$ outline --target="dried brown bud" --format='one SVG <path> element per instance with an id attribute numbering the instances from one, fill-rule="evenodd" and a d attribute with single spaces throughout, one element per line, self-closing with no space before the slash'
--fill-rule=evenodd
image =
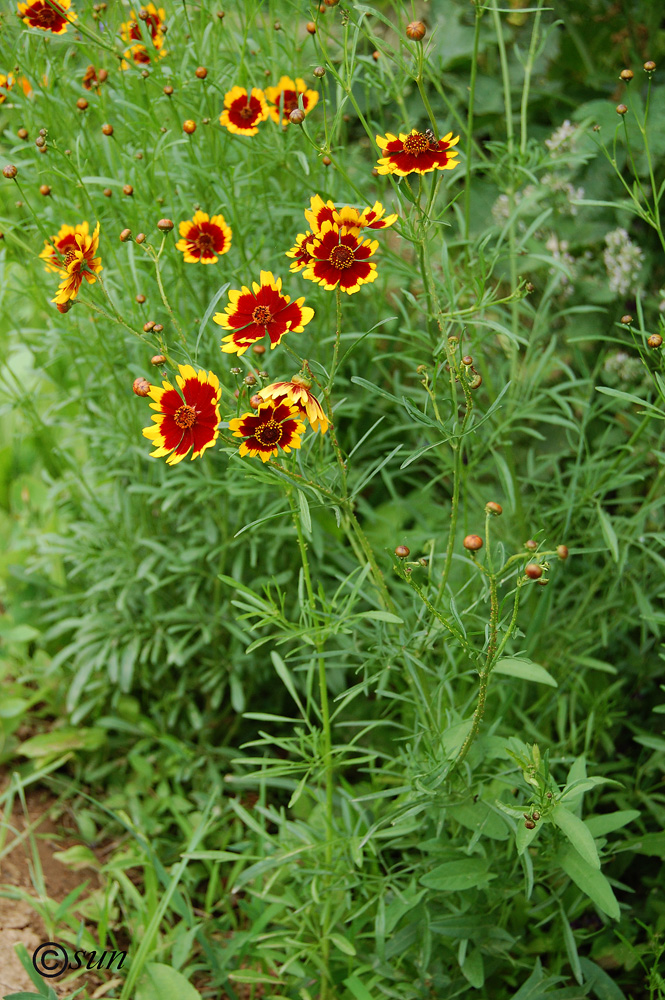
<path id="1" fill-rule="evenodd" d="M 289 115 L 289 120 L 292 124 L 296 125 L 300 125 L 305 119 L 305 112 L 299 108 L 295 108 Z"/>
<path id="2" fill-rule="evenodd" d="M 135 242 L 140 245 L 140 244 L 144 243 L 146 239 L 146 235 L 143 233 L 139 233 L 135 238 Z"/>
<path id="3" fill-rule="evenodd" d="M 169 85 L 165 85 L 163 89 L 163 93 L 168 96 L 170 96 L 173 94 L 174 90 L 173 86 Z"/>
<path id="4" fill-rule="evenodd" d="M 195 75 L 197 78 L 202 80 L 206 78 L 208 73 L 207 68 L 203 66 L 198 66 L 195 72 Z"/>
<path id="5" fill-rule="evenodd" d="M 76 102 L 78 110 L 85 111 L 88 107 L 88 101 L 84 98 L 80 97 Z"/>
<path id="6" fill-rule="evenodd" d="M 629 314 L 624 314 L 621 319 L 621 323 L 624 325 L 628 325 L 632 324 L 633 320 L 633 317 Z"/>
<path id="7" fill-rule="evenodd" d="M 529 563 L 525 568 L 525 574 L 529 579 L 536 580 L 540 579 L 542 575 L 542 569 L 540 565 L 533 563 Z"/>
<path id="8" fill-rule="evenodd" d="M 132 185 L 126 184 L 123 187 L 122 191 L 125 196 L 133 196 L 133 189 Z"/>
<path id="9" fill-rule="evenodd" d="M 656 63 L 651 60 L 649 60 L 644 63 L 643 69 L 648 73 L 653 73 L 656 68 Z"/>
<path id="10" fill-rule="evenodd" d="M 112 125 L 108 123 L 102 124 L 101 130 L 104 135 L 109 136 L 113 134 L 114 130 Z"/>
<path id="11" fill-rule="evenodd" d="M 151 365 L 158 366 L 164 364 L 166 361 L 166 357 L 161 354 L 156 354 L 151 359 Z"/>
<path id="12" fill-rule="evenodd" d="M 496 516 L 500 516 L 502 513 L 502 508 L 500 504 L 496 502 L 492 501 L 488 501 L 485 505 L 485 511 L 489 514 Z"/>
<path id="13" fill-rule="evenodd" d="M 558 545 L 556 550 L 558 558 L 562 560 L 567 560 L 569 553 L 568 547 L 563 544 Z"/>
<path id="14" fill-rule="evenodd" d="M 253 409 L 258 410 L 263 401 L 261 397 L 257 394 L 253 394 L 250 399 L 250 405 Z"/>
<path id="15" fill-rule="evenodd" d="M 171 231 L 174 227 L 173 221 L 167 218 L 162 218 L 157 222 L 157 227 L 160 231 L 167 232 Z"/>
<path id="16" fill-rule="evenodd" d="M 153 332 L 156 334 L 160 334 L 163 330 L 164 328 L 162 324 L 156 324 L 153 328 Z"/>
<path id="17" fill-rule="evenodd" d="M 413 21 L 407 25 L 406 34 L 409 39 L 419 41 L 426 35 L 426 25 L 421 21 Z"/>
<path id="18" fill-rule="evenodd" d="M 109 188 L 105 188 L 103 191 L 103 195 L 108 198 L 112 197 L 112 190 Z"/>
<path id="19" fill-rule="evenodd" d="M 325 154 L 322 158 L 322 164 L 327 167 L 331 165 L 332 161 L 330 157 L 326 155 Z"/>
<path id="20" fill-rule="evenodd" d="M 142 293 L 138 293 L 135 297 L 137 303 L 142 305 L 143 304 L 144 304 L 146 300 L 146 296 Z"/>
<path id="21" fill-rule="evenodd" d="M 660 348 L 663 342 L 663 337 L 659 334 L 653 334 L 648 337 L 647 342 L 648 346 L 653 349 Z"/>
<path id="22" fill-rule="evenodd" d="M 146 333 L 150 332 L 154 329 L 155 323 L 154 321 L 150 320 L 144 324 L 143 329 Z"/>
<path id="23" fill-rule="evenodd" d="M 250 372 L 243 380 L 244 384 L 250 387 L 255 385 L 257 381 L 256 376 Z"/>
<path id="24" fill-rule="evenodd" d="M 124 243 L 128 241 L 131 237 L 131 230 L 127 228 L 124 228 L 119 235 L 119 240 Z"/>
<path id="25" fill-rule="evenodd" d="M 18 171 L 15 165 L 10 164 L 3 167 L 3 176 L 8 179 L 14 179 L 17 175 Z"/>
<path id="26" fill-rule="evenodd" d="M 67 313 L 73 306 L 75 304 L 73 300 L 69 300 L 64 303 L 58 303 L 57 306 L 58 311 L 63 314 Z"/>
<path id="27" fill-rule="evenodd" d="M 537 822 L 540 818 L 540 814 L 539 812 L 534 810 L 531 817 L 534 822 Z"/>
<path id="28" fill-rule="evenodd" d="M 524 543 L 524 547 L 531 551 L 536 551 L 538 547 L 538 543 L 533 539 L 529 539 Z"/>
<path id="29" fill-rule="evenodd" d="M 325 68 L 321 66 L 316 66 L 313 71 L 313 75 L 318 78 L 322 78 L 326 72 Z"/>
<path id="30" fill-rule="evenodd" d="M 623 104 L 620 104 L 616 106 L 616 113 L 622 116 L 626 114 L 628 110 L 627 106 Z"/>
<path id="31" fill-rule="evenodd" d="M 410 554 L 410 550 L 407 546 L 403 545 L 398 545 L 394 551 L 396 556 L 401 559 L 407 558 Z"/>
<path id="32" fill-rule="evenodd" d="M 133 383 L 133 390 L 136 395 L 143 397 L 147 396 L 151 390 L 151 385 L 145 377 L 137 377 Z"/>
<path id="33" fill-rule="evenodd" d="M 45 197 L 51 195 L 51 190 L 50 185 L 42 184 L 39 189 L 41 195 Z"/>
<path id="34" fill-rule="evenodd" d="M 480 536 L 471 534 L 465 537 L 462 545 L 469 551 L 477 551 L 481 549 L 483 545 L 483 540 Z"/>
<path id="35" fill-rule="evenodd" d="M 39 148 L 45 147 L 46 146 L 46 142 L 45 138 L 40 135 L 40 136 L 37 137 L 35 141 L 35 145 Z"/>
<path id="36" fill-rule="evenodd" d="M 260 343 L 253 344 L 252 350 L 254 354 L 261 356 L 265 354 L 266 349 L 264 345 Z"/>
<path id="37" fill-rule="evenodd" d="M 192 120 L 185 120 L 183 123 L 183 131 L 188 134 L 192 134 L 196 129 L 196 123 Z"/>
<path id="38" fill-rule="evenodd" d="M 217 16 L 221 21 L 225 16 L 225 12 L 223 11 L 219 11 L 217 12 Z"/>
<path id="39" fill-rule="evenodd" d="M 620 79 L 625 82 L 632 80 L 634 75 L 632 70 L 627 68 L 621 71 L 620 75 Z"/>
<path id="40" fill-rule="evenodd" d="M 24 140 L 28 139 L 28 130 L 23 127 L 22 127 L 18 129 L 17 133 L 18 137 Z"/>

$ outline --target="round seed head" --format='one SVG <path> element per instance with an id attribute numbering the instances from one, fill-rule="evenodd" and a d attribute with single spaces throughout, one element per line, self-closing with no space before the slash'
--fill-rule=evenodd
<path id="1" fill-rule="evenodd" d="M 569 553 L 568 547 L 563 544 L 558 545 L 556 550 L 558 558 L 562 560 L 567 560 Z"/>
<path id="2" fill-rule="evenodd" d="M 156 354 L 151 359 L 151 365 L 158 366 L 164 364 L 166 360 L 165 356 L 161 354 Z"/>
<path id="3" fill-rule="evenodd" d="M 628 68 L 625 69 L 620 72 L 620 79 L 625 82 L 630 82 L 633 78 L 634 75 L 632 70 Z"/>
<path id="4" fill-rule="evenodd" d="M 133 383 L 133 390 L 136 395 L 143 397 L 147 396 L 150 393 L 151 385 L 145 377 L 137 377 Z"/>
<path id="5" fill-rule="evenodd" d="M 50 185 L 42 184 L 39 189 L 41 195 L 45 197 L 51 195 L 51 190 Z"/>
<path id="6" fill-rule="evenodd" d="M 542 575 L 542 567 L 535 563 L 529 563 L 525 568 L 525 574 L 529 579 L 536 580 L 540 579 Z"/>
<path id="7" fill-rule="evenodd" d="M 481 549 L 483 545 L 483 540 L 480 536 L 471 534 L 465 537 L 462 545 L 469 551 L 477 551 Z"/>
<path id="8" fill-rule="evenodd" d="M 524 547 L 531 551 L 536 551 L 538 547 L 538 543 L 533 539 L 529 539 L 524 543 Z"/>
<path id="9" fill-rule="evenodd" d="M 423 39 L 426 33 L 426 25 L 421 21 L 414 21 L 407 24 L 406 33 L 407 37 L 411 40 L 419 41 Z"/>
<path id="10" fill-rule="evenodd" d="M 648 73 L 653 73 L 656 68 L 656 63 L 651 60 L 647 60 L 644 64 L 643 69 Z"/>
<path id="11" fill-rule="evenodd" d="M 160 231 L 167 232 L 171 231 L 174 227 L 173 221 L 167 218 L 162 218 L 157 222 L 157 227 Z"/>
<path id="12" fill-rule="evenodd" d="M 633 320 L 633 317 L 629 314 L 624 314 L 621 319 L 621 323 L 624 325 L 628 325 L 632 324 Z"/>
<path id="13" fill-rule="evenodd" d="M 183 131 L 188 134 L 192 134 L 196 129 L 196 123 L 192 120 L 185 120 L 183 123 Z"/>
<path id="14" fill-rule="evenodd" d="M 502 513 L 502 508 L 500 504 L 494 501 L 488 501 L 485 505 L 485 511 L 489 514 L 496 516 L 500 516 Z"/>
<path id="15" fill-rule="evenodd" d="M 289 120 L 292 124 L 299 125 L 305 120 L 305 112 L 298 108 L 297 108 L 290 112 Z"/>
<path id="16" fill-rule="evenodd" d="M 621 116 L 625 115 L 627 113 L 628 109 L 626 105 L 624 104 L 619 104 L 616 108 L 616 112 Z"/>
<path id="17" fill-rule="evenodd" d="M 206 78 L 208 73 L 207 68 L 203 66 L 200 66 L 196 68 L 195 74 L 197 78 L 202 80 Z"/>
<path id="18" fill-rule="evenodd" d="M 107 136 L 112 135 L 114 130 L 112 125 L 108 123 L 103 124 L 101 129 L 103 134 Z"/>
<path id="19" fill-rule="evenodd" d="M 408 557 L 410 553 L 410 549 L 404 545 L 398 545 L 395 549 L 395 554 L 398 558 L 403 559 Z"/>
<path id="20" fill-rule="evenodd" d="M 309 21 L 306 26 L 307 32 L 313 35 L 316 33 L 316 23 Z"/>
<path id="21" fill-rule="evenodd" d="M 133 189 L 132 185 L 128 184 L 124 185 L 122 190 L 124 195 L 129 197 L 133 196 Z"/>
<path id="22" fill-rule="evenodd" d="M 18 171 L 15 165 L 10 164 L 3 167 L 3 176 L 8 179 L 14 179 L 17 175 Z"/>
<path id="23" fill-rule="evenodd" d="M 660 348 L 663 342 L 663 337 L 659 334 L 653 334 L 648 337 L 647 343 L 650 348 L 655 349 Z"/>

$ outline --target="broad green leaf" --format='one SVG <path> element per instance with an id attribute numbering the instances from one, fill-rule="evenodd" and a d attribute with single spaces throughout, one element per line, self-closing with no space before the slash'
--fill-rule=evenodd
<path id="1" fill-rule="evenodd" d="M 137 985 L 136 992 L 136 1000 L 202 1000 L 201 995 L 182 974 L 171 967 L 161 963 L 147 963 L 144 972 Z"/>
<path id="2" fill-rule="evenodd" d="M 0 704 L 0 718 L 13 718 L 22 714 L 25 712 L 29 704 L 27 700 L 16 697 L 14 698 L 5 698 Z"/>
<path id="3" fill-rule="evenodd" d="M 613 919 L 619 920 L 621 915 L 619 904 L 608 881 L 600 871 L 588 864 L 574 848 L 568 847 L 559 852 L 557 859 L 564 872 L 568 875 L 578 888 L 588 896 L 600 910 Z"/>
<path id="4" fill-rule="evenodd" d="M 89 848 L 82 844 L 71 846 L 66 850 L 54 853 L 53 858 L 73 870 L 78 870 L 90 867 L 99 870 L 100 864 L 95 854 Z"/>
<path id="5" fill-rule="evenodd" d="M 592 992 L 599 1000 L 626 1000 L 625 995 L 615 981 L 601 968 L 592 961 L 584 957 L 580 957 L 580 966 L 584 977 L 585 983 L 590 984 Z"/>
<path id="6" fill-rule="evenodd" d="M 638 819 L 641 814 L 639 810 L 620 810 L 611 813 L 596 815 L 586 819 L 585 824 L 594 837 L 599 837 L 618 829 Z"/>
<path id="7" fill-rule="evenodd" d="M 540 831 L 541 824 L 537 823 L 534 828 L 530 829 L 526 827 L 523 815 L 521 819 L 517 824 L 515 834 L 516 846 L 518 855 L 522 855 L 530 845 Z"/>
<path id="8" fill-rule="evenodd" d="M 474 857 L 444 863 L 420 878 L 419 883 L 429 888 L 447 891 L 457 891 L 477 887 L 496 877 L 488 871 L 489 867 L 489 860 Z"/>
<path id="9" fill-rule="evenodd" d="M 344 984 L 356 1000 L 374 1000 L 374 998 L 360 980 L 356 976 L 352 976 L 345 980 L 344 979 Z"/>
<path id="10" fill-rule="evenodd" d="M 583 821 L 576 816 L 561 804 L 557 804 L 551 814 L 551 819 L 563 832 L 580 856 L 593 868 L 600 870 L 600 861 L 593 837 Z"/>
<path id="11" fill-rule="evenodd" d="M 556 687 L 558 686 L 557 682 L 546 669 L 528 659 L 507 657 L 499 660 L 493 667 L 493 672 L 525 680 L 528 680 Z"/>
<path id="12" fill-rule="evenodd" d="M 475 832 L 479 832 L 488 838 L 501 841 L 508 839 L 510 835 L 509 830 L 499 814 L 495 813 L 485 802 L 479 801 L 475 803 L 470 802 L 461 805 L 450 807 L 446 810 L 448 816 L 456 821 L 466 828 Z"/>
<path id="13" fill-rule="evenodd" d="M 0 637 L 5 642 L 22 642 L 31 641 L 41 634 L 38 629 L 26 624 L 15 624 L 9 621 L 3 622 L 0 619 Z"/>
<path id="14" fill-rule="evenodd" d="M 234 982 L 248 984 L 259 984 L 264 983 L 272 985 L 276 983 L 283 984 L 284 980 L 278 979 L 259 971 L 247 970 L 243 970 L 237 972 L 229 973 L 227 978 Z"/>
<path id="15" fill-rule="evenodd" d="M 354 945 L 343 936 L 339 934 L 330 934 L 329 937 L 333 944 L 343 953 L 350 956 L 356 956 L 356 951 Z"/>
<path id="16" fill-rule="evenodd" d="M 476 947 L 467 957 L 461 967 L 461 970 L 464 976 L 473 987 L 480 990 L 484 984 L 484 965 L 482 952 Z"/>
<path id="17" fill-rule="evenodd" d="M 98 748 L 106 741 L 106 733 L 100 729 L 88 729 L 82 728 L 76 729 L 64 728 L 39 735 L 28 739 L 18 747 L 18 752 L 27 757 L 34 758 L 49 756 L 67 751 L 80 749 L 93 750 Z"/>

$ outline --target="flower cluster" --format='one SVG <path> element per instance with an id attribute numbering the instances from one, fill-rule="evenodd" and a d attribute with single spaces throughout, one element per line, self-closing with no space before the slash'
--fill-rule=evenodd
<path id="1" fill-rule="evenodd" d="M 276 87 L 267 87 L 265 91 L 254 87 L 249 91 L 237 85 L 225 94 L 224 109 L 220 117 L 220 124 L 233 134 L 249 136 L 257 134 L 259 124 L 269 118 L 278 123 L 287 124 L 291 112 L 299 107 L 299 98 L 305 115 L 318 103 L 319 94 L 307 88 L 303 79 L 297 77 L 295 81 L 283 75 Z"/>
<path id="2" fill-rule="evenodd" d="M 638 279 L 644 257 L 643 250 L 631 241 L 626 230 L 620 227 L 607 234 L 605 238 L 606 247 L 603 253 L 603 259 L 607 272 L 611 291 L 620 296 L 625 296 L 633 287 Z"/>
<path id="3" fill-rule="evenodd" d="M 121 38 L 130 45 L 124 52 L 124 58 L 121 64 L 121 69 L 127 69 L 130 64 L 128 60 L 132 60 L 138 65 L 144 65 L 151 62 L 151 56 L 147 47 L 143 42 L 144 35 L 139 24 L 139 19 L 145 24 L 145 32 L 150 38 L 155 51 L 153 55 L 160 59 L 167 54 L 163 47 L 165 34 L 165 12 L 163 8 L 156 8 L 153 2 L 149 2 L 146 6 L 141 8 L 139 15 L 132 10 L 128 21 L 122 24 L 120 30 Z"/>
<path id="4" fill-rule="evenodd" d="M 18 15 L 27 26 L 50 32 L 55 35 L 60 35 L 65 33 L 69 24 L 75 22 L 77 18 L 75 11 L 71 8 L 71 0 L 27 0 L 27 2 L 18 2 Z"/>

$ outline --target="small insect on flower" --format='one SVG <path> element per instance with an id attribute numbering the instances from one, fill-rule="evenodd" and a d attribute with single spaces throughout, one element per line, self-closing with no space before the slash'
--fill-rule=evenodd
<path id="1" fill-rule="evenodd" d="M 179 231 L 181 238 L 175 245 L 177 249 L 183 252 L 185 262 L 192 263 L 213 264 L 217 262 L 218 256 L 227 253 L 231 245 L 232 232 L 222 215 L 214 215 L 211 219 L 206 212 L 197 211 L 191 220 L 184 221 L 179 224 Z"/>
<path id="2" fill-rule="evenodd" d="M 299 421 L 297 410 L 286 402 L 276 403 L 271 400 L 263 403 L 256 412 L 248 412 L 229 422 L 229 428 L 233 433 L 233 437 L 245 438 L 239 448 L 239 455 L 254 457 L 258 455 L 265 464 L 272 456 L 278 456 L 280 448 L 286 453 L 301 447 L 301 438 L 306 426 Z"/>
<path id="3" fill-rule="evenodd" d="M 453 169 L 457 164 L 457 150 L 452 148 L 458 144 L 460 136 L 453 138 L 452 131 L 437 140 L 430 129 L 423 133 L 414 128 L 407 134 L 400 133 L 398 137 L 388 132 L 385 137 L 377 136 L 376 142 L 385 155 L 377 161 L 378 174 L 393 174 L 397 176 L 405 176 L 414 172 L 423 174 L 436 170 Z"/>
<path id="4" fill-rule="evenodd" d="M 264 92 L 258 88 L 253 88 L 249 94 L 246 89 L 236 86 L 224 95 L 224 110 L 220 116 L 220 124 L 228 129 L 232 134 L 250 136 L 258 133 L 258 125 L 269 117 L 269 111 Z"/>
<path id="5" fill-rule="evenodd" d="M 152 385 L 147 395 L 152 399 L 151 408 L 157 411 L 152 417 L 154 424 L 143 429 L 143 436 L 149 439 L 155 448 L 150 457 L 165 457 L 168 465 L 176 465 L 192 450 L 192 460 L 214 444 L 219 434 L 218 426 L 220 421 L 219 403 L 221 392 L 218 377 L 211 372 L 199 371 L 188 365 L 178 365 L 180 374 L 176 376 L 177 390 L 167 380 L 162 383 L 163 389 Z"/>
<path id="6" fill-rule="evenodd" d="M 18 15 L 28 27 L 37 28 L 58 35 L 65 33 L 69 24 L 77 20 L 77 14 L 71 7 L 71 0 L 28 0 L 28 2 L 18 2 Z"/>
<path id="7" fill-rule="evenodd" d="M 229 300 L 224 313 L 216 313 L 213 317 L 214 322 L 232 332 L 222 340 L 222 352 L 227 353 L 237 353 L 239 357 L 253 344 L 268 334 L 272 350 L 278 345 L 287 331 L 301 332 L 314 316 L 314 310 L 304 305 L 304 297 L 291 302 L 290 297 L 281 292 L 282 284 L 281 278 L 275 279 L 271 272 L 260 271 L 260 283 L 252 282 L 252 290 L 244 286 L 239 290 L 231 290 L 228 294 Z"/>
<path id="8" fill-rule="evenodd" d="M 299 375 L 294 375 L 290 382 L 277 382 L 267 386 L 259 391 L 258 395 L 261 400 L 272 400 L 276 402 L 286 402 L 297 411 L 301 419 L 307 419 L 313 431 L 320 431 L 323 435 L 328 431 L 329 422 L 318 399 L 310 391 L 310 384 L 309 380 Z"/>

